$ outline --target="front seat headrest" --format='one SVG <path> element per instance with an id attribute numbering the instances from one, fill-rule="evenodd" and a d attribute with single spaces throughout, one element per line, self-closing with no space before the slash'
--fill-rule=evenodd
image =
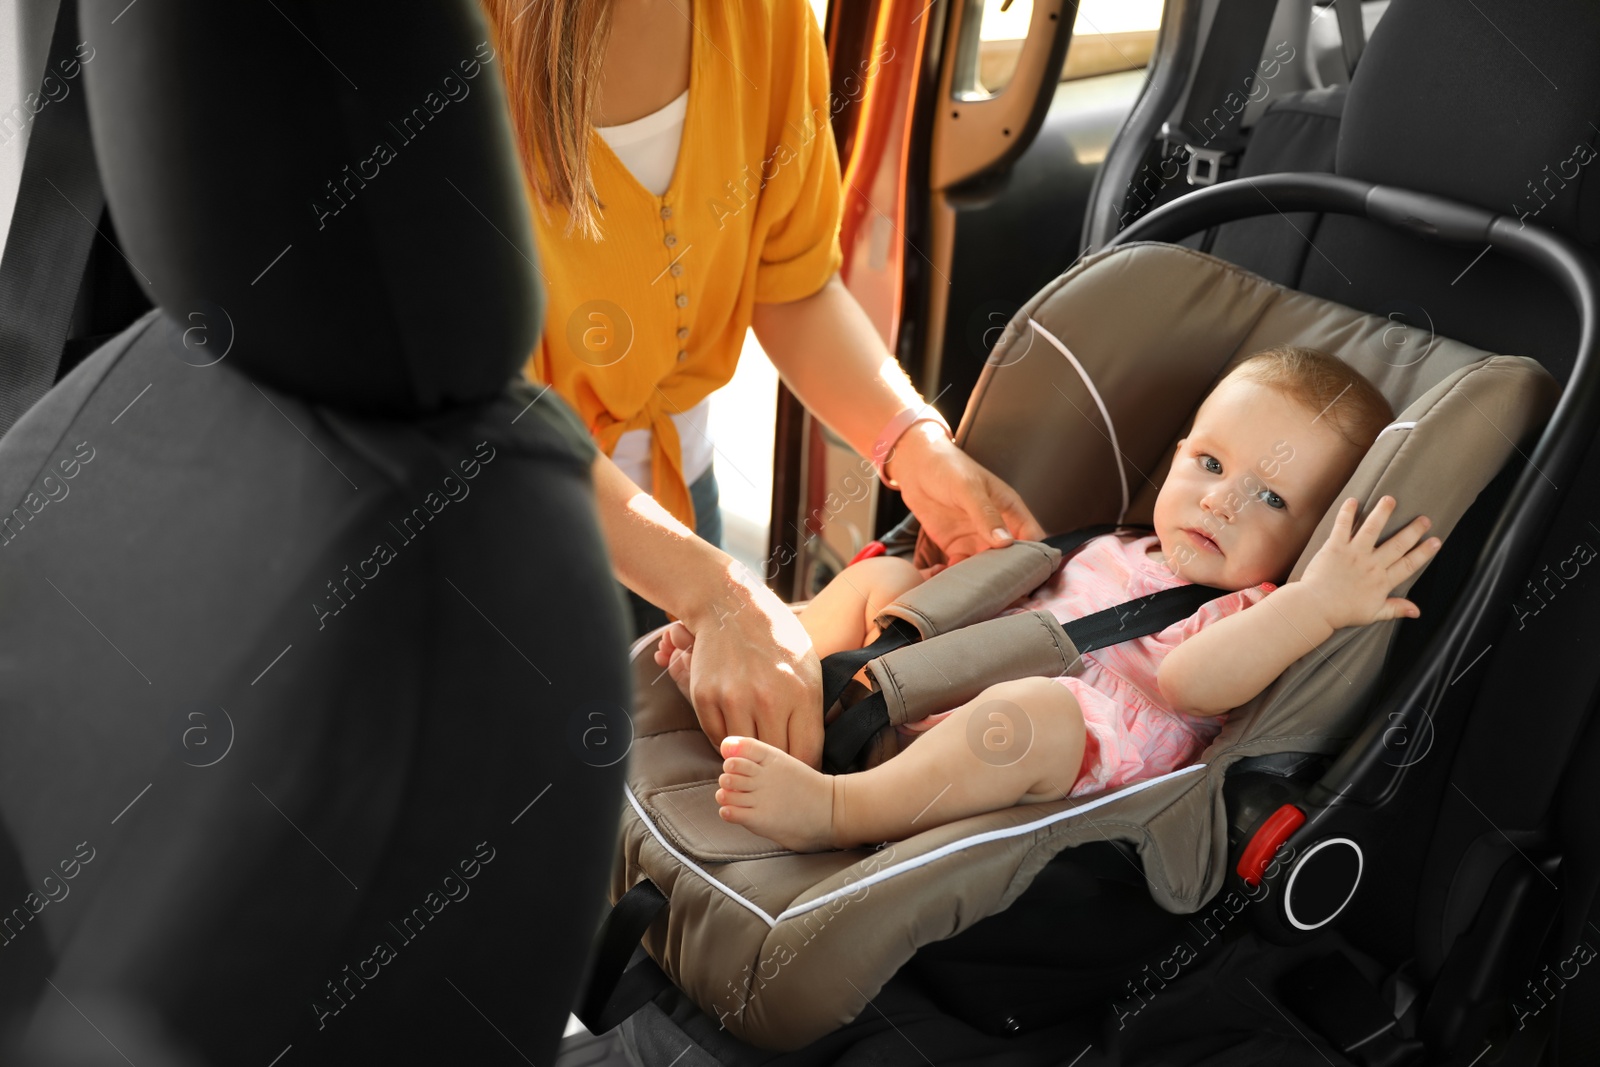
<path id="1" fill-rule="evenodd" d="M 162 311 L 185 327 L 183 359 L 200 365 L 222 357 L 257 381 L 305 399 L 362 414 L 405 417 L 491 397 L 518 372 L 539 334 L 543 303 L 524 192 L 489 30 L 472 0 L 407 5 L 403 11 L 373 0 L 327 3 L 297 0 L 242 4 L 197 0 L 83 0 L 80 16 L 82 71 L 105 195 L 127 256 Z"/>
<path id="2" fill-rule="evenodd" d="M 1338 174 L 1430 192 L 1471 203 L 1565 233 L 1588 245 L 1600 240 L 1600 160 L 1596 148 L 1600 118 L 1600 7 L 1591 0 L 1545 0 L 1532 4 L 1501 0 L 1405 0 L 1393 3 L 1377 27 L 1350 84 L 1335 160 Z"/>

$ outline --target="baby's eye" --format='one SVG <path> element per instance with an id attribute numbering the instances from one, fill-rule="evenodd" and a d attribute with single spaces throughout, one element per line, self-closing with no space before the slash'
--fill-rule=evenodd
<path id="1" fill-rule="evenodd" d="M 1280 510 L 1286 508 L 1286 503 L 1282 498 L 1272 491 L 1268 489 L 1264 489 L 1256 495 L 1271 507 Z"/>
<path id="2" fill-rule="evenodd" d="M 1201 454 L 1199 458 L 1201 464 L 1204 469 L 1212 473 L 1220 474 L 1222 469 L 1220 462 L 1214 457 L 1207 454 Z M 1213 468 L 1210 464 L 1217 465 Z"/>

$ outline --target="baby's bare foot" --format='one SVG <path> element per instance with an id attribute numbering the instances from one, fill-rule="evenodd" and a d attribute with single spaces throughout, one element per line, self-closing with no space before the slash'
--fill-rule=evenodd
<path id="1" fill-rule="evenodd" d="M 722 741 L 721 752 L 725 759 L 716 797 L 722 819 L 746 827 L 794 852 L 814 852 L 836 848 L 833 824 L 834 802 L 834 777 L 820 773 L 772 745 L 753 738 L 730 736 Z"/>

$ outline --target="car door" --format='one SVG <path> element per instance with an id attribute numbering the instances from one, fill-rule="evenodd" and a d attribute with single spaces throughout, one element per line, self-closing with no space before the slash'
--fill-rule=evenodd
<path id="1" fill-rule="evenodd" d="M 1084 212 L 1101 162 L 1143 86 L 1163 14 L 1159 0 L 870 0 L 830 4 L 825 27 L 833 73 L 833 123 L 844 177 L 843 278 L 922 393 L 956 426 L 989 351 L 1018 306 L 1078 256 Z M 767 577 L 786 598 L 807 598 L 871 539 L 906 513 L 897 493 L 884 492 L 867 463 L 780 389 Z"/>

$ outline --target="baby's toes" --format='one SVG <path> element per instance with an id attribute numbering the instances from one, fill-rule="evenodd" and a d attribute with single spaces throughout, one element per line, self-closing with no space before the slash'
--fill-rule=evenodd
<path id="1" fill-rule="evenodd" d="M 719 816 L 725 821 L 738 825 L 745 825 L 749 823 L 752 817 L 752 809 L 747 806 L 731 804 L 721 804 L 718 810 Z"/>
<path id="2" fill-rule="evenodd" d="M 725 807 L 747 808 L 753 806 L 756 802 L 755 794 L 751 792 L 725 788 L 719 788 L 716 792 L 715 797 L 718 804 Z"/>
<path id="3" fill-rule="evenodd" d="M 742 757 L 746 762 L 758 765 L 764 764 L 775 754 L 782 754 L 774 746 L 753 737 L 730 735 L 725 737 L 720 746 L 720 753 L 727 759 Z"/>
<path id="4" fill-rule="evenodd" d="M 729 757 L 722 761 L 723 777 L 739 777 L 739 779 L 749 779 L 750 774 L 756 774 L 760 766 L 756 761 L 737 756 Z"/>

